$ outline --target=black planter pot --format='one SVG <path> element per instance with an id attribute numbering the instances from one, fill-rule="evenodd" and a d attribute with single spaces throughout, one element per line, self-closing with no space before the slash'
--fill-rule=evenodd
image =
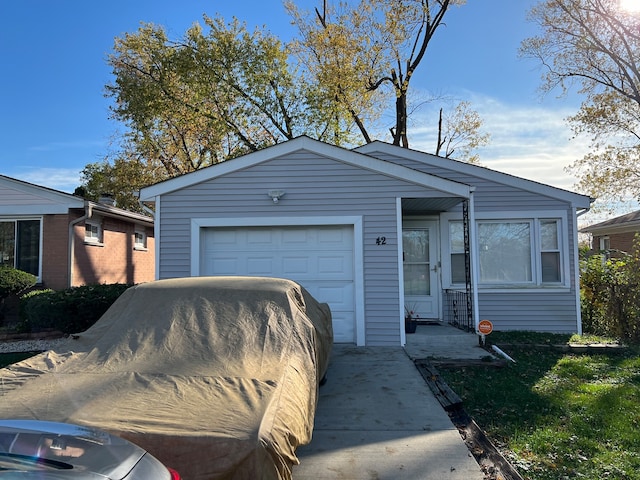
<path id="1" fill-rule="evenodd" d="M 405 317 L 405 332 L 408 334 L 412 334 L 416 332 L 417 325 L 417 321 L 413 319 L 410 317 Z"/>

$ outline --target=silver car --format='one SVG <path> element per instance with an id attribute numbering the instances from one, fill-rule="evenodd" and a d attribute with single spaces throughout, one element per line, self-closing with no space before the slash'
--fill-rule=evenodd
<path id="1" fill-rule="evenodd" d="M 0 477 L 4 480 L 26 480 L 30 479 L 63 480 L 75 479 L 90 480 L 180 480 L 180 474 L 166 467 L 158 460 L 137 445 L 103 431 L 89 427 L 62 423 L 26 420 L 0 420 Z"/>

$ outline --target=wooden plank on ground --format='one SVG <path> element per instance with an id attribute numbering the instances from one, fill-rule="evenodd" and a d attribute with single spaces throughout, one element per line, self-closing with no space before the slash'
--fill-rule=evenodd
<path id="1" fill-rule="evenodd" d="M 458 408 L 462 405 L 462 400 L 448 385 L 440 376 L 440 375 L 434 366 L 426 360 L 416 360 L 415 364 L 419 371 L 439 402 L 446 411 L 452 410 Z"/>

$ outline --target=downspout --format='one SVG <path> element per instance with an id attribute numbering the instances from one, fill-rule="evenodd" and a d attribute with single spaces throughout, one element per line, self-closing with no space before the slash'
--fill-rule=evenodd
<path id="1" fill-rule="evenodd" d="M 574 216 L 573 225 L 573 231 L 575 240 L 574 243 L 574 274 L 576 289 L 576 299 L 577 329 L 578 335 L 583 335 L 583 330 L 581 308 L 580 285 L 580 266 L 578 240 L 578 234 L 577 219 L 590 211 L 590 207 L 583 209 Z"/>
<path id="2" fill-rule="evenodd" d="M 89 219 L 92 217 L 93 209 L 92 204 L 85 200 L 85 214 L 77 219 L 70 222 L 69 225 L 69 236 L 68 267 L 68 286 L 69 288 L 73 286 L 73 276 L 74 258 L 75 238 L 74 229 L 76 225 Z"/>
<path id="3" fill-rule="evenodd" d="M 475 206 L 474 197 L 475 187 L 470 187 L 469 204 L 469 228 L 470 244 L 471 266 L 472 288 L 472 297 L 475 332 L 478 333 L 479 317 L 478 284 L 478 270 L 479 272 L 477 245 L 477 230 L 475 214 Z"/>

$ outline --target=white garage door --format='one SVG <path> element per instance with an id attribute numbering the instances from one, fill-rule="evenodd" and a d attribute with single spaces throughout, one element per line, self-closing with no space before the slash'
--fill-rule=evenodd
<path id="1" fill-rule="evenodd" d="M 206 228 L 202 230 L 201 275 L 231 275 L 270 276 L 291 279 L 302 285 L 317 299 L 330 305 L 333 319 L 334 337 L 335 342 L 355 342 L 354 285 L 353 226 L 325 226 L 275 227 L 216 227 Z"/>

